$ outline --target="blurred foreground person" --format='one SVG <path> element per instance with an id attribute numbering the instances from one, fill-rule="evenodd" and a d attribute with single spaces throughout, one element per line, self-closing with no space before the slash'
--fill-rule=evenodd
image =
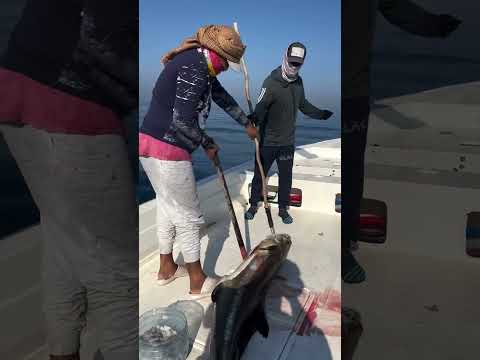
<path id="1" fill-rule="evenodd" d="M 40 213 L 43 238 L 43 306 L 45 314 L 47 350 L 51 360 L 80 359 L 81 335 L 88 322 L 88 329 L 94 329 L 99 349 L 105 359 L 130 359 L 138 357 L 138 215 L 133 174 L 127 146 L 128 129 L 135 128 L 138 90 L 138 3 L 128 0 L 98 2 L 94 1 L 29 0 L 11 35 L 6 52 L 2 56 L 0 66 L 0 131 L 24 177 Z M 117 9 L 112 16 L 111 7 Z M 127 117 L 131 123 L 123 123 Z"/>
<path id="2" fill-rule="evenodd" d="M 378 11 L 392 24 L 410 33 L 424 37 L 441 38 L 446 38 L 459 26 L 460 21 L 449 15 L 442 14 L 438 15 L 430 13 L 410 0 L 371 0 L 366 3 L 352 0 L 342 1 L 342 18 L 343 28 L 348 30 L 342 32 L 342 196 L 342 278 L 344 282 L 351 283 L 363 282 L 366 277 L 365 271 L 356 260 L 351 251 L 356 246 L 360 236 L 360 208 L 363 195 L 364 175 L 364 163 L 370 107 L 370 74 L 371 52 L 374 35 L 375 21 Z"/>

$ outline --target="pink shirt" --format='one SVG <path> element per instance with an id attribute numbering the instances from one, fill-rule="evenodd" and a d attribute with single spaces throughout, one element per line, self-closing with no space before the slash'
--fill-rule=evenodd
<path id="1" fill-rule="evenodd" d="M 124 134 L 122 123 L 115 113 L 106 107 L 79 98 L 45 85 L 19 73 L 0 67 L 0 123 L 13 123 L 29 125 L 35 128 L 57 133 L 91 135 L 110 134 Z"/>
<path id="2" fill-rule="evenodd" d="M 191 161 L 192 159 L 191 154 L 187 151 L 181 148 L 167 143 L 154 138 L 146 134 L 139 133 L 139 156 L 147 157 L 151 157 L 155 158 L 159 160 L 180 161 Z"/>

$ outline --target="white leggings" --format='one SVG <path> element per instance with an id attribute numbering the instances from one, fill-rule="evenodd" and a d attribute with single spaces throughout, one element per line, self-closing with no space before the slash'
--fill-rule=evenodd
<path id="1" fill-rule="evenodd" d="M 204 220 L 200 206 L 192 164 L 190 161 L 169 161 L 146 157 L 140 157 L 140 161 L 156 193 L 157 211 L 157 232 L 160 254 L 172 254 L 174 241 L 178 241 L 181 247 L 181 252 L 186 263 L 192 263 L 200 260 L 200 230 Z"/>
<path id="2" fill-rule="evenodd" d="M 95 338 L 105 360 L 133 359 L 138 355 L 138 250 L 137 207 L 131 170 L 124 140 L 118 135 L 103 135 L 93 136 L 50 133 L 27 126 L 21 128 L 0 124 L 0 133 L 5 139 L 22 173 L 41 214 L 42 243 L 43 307 L 45 314 L 48 352 L 53 355 L 68 355 L 82 350 L 81 334 L 84 327 L 95 329 Z"/>

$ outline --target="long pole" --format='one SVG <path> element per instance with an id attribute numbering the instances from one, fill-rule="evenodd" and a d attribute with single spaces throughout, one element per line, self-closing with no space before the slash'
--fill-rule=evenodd
<path id="1" fill-rule="evenodd" d="M 259 136 L 257 132 L 257 138 L 255 139 L 256 153 L 256 159 L 259 170 L 261 175 L 262 181 L 262 185 L 263 201 L 266 214 L 271 233 L 275 235 L 275 231 L 271 211 L 270 205 L 268 201 L 268 197 L 267 184 L 266 176 L 262 164 L 260 154 Z M 247 67 L 243 56 L 241 59 L 241 65 L 242 71 L 244 75 L 244 90 L 247 101 L 249 108 L 250 113 L 253 114 L 254 110 L 250 95 L 249 88 L 249 77 Z M 238 24 L 234 21 L 234 27 L 236 32 L 240 35 L 238 28 Z"/>
<path id="2" fill-rule="evenodd" d="M 218 155 L 216 155 L 214 159 L 214 164 L 217 170 L 220 182 L 224 190 L 225 197 L 226 201 L 230 214 L 234 229 L 237 241 L 240 251 L 243 260 L 247 259 L 247 253 L 242 236 L 236 217 L 232 203 L 231 198 L 220 162 Z"/>

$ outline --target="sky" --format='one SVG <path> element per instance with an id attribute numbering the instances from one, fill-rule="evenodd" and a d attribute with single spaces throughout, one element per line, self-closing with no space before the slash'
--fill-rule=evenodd
<path id="1" fill-rule="evenodd" d="M 250 76 L 250 90 L 253 100 L 257 98 L 263 81 L 273 70 L 281 64 L 283 53 L 291 42 L 300 41 L 307 47 L 307 57 L 301 71 L 307 98 L 315 105 L 335 111 L 340 108 L 341 51 L 340 34 L 340 0 L 259 1 L 247 0 L 237 2 L 212 0 L 177 0 L 173 1 L 151 0 L 140 0 L 140 60 L 141 102 L 150 97 L 151 89 L 162 68 L 160 61 L 162 55 L 180 44 L 183 39 L 193 35 L 199 27 L 209 24 L 217 24 L 232 25 L 236 20 L 243 41 L 247 48 L 244 56 Z M 243 90 L 243 75 L 230 70 L 219 75 L 218 79 L 222 84 L 237 100 L 241 105 L 245 105 Z"/>

